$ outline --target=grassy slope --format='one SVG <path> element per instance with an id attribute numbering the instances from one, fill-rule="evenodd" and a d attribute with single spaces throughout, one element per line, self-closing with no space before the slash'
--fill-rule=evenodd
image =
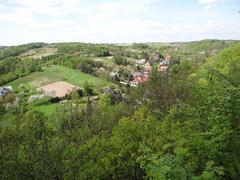
<path id="1" fill-rule="evenodd" d="M 52 103 L 54 104 L 49 104 L 37 106 L 33 106 L 32 109 L 33 110 L 37 110 L 44 113 L 45 115 L 50 116 L 55 112 L 56 112 L 57 108 L 58 108 L 62 105 L 58 103 Z"/>
<path id="2" fill-rule="evenodd" d="M 112 85 L 112 83 L 100 78 L 92 76 L 88 74 L 80 72 L 80 71 L 65 67 L 59 66 L 52 66 L 50 67 L 45 67 L 43 72 L 37 72 L 22 78 L 16 80 L 10 83 L 10 85 L 12 85 L 15 90 L 20 86 L 18 85 L 23 84 L 29 88 L 34 89 L 43 85 L 45 85 L 49 83 L 61 80 L 63 80 L 78 86 L 82 87 L 86 80 L 87 81 L 92 85 L 93 85 L 95 89 L 110 85 Z"/>
<path id="3" fill-rule="evenodd" d="M 36 59 L 41 59 L 43 57 L 51 55 L 56 54 L 57 50 L 57 48 L 49 47 L 44 47 L 42 48 L 32 49 L 28 51 L 27 52 L 20 55 L 20 57 L 24 57 Z"/>
<path id="4" fill-rule="evenodd" d="M 63 80 L 78 86 L 82 87 L 85 82 L 86 81 L 87 81 L 92 85 L 96 92 L 98 92 L 101 87 L 107 86 L 114 85 L 114 84 L 104 79 L 92 76 L 70 68 L 61 66 L 53 66 L 49 67 L 45 67 L 43 72 L 37 72 L 22 78 L 15 80 L 9 84 L 13 86 L 14 90 L 17 90 L 20 84 L 25 84 L 23 85 L 33 90 L 37 89 L 36 88 L 49 83 L 61 80 Z M 52 103 L 54 104 L 49 104 L 36 106 L 32 106 L 31 109 L 35 109 L 40 111 L 44 113 L 48 116 L 49 116 L 54 112 L 55 112 L 57 108 L 61 106 L 61 105 L 57 103 Z"/>

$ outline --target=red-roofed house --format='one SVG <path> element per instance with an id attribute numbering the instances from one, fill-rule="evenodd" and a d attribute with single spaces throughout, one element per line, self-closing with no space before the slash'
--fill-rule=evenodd
<path id="1" fill-rule="evenodd" d="M 168 54 L 165 56 L 165 60 L 167 61 L 170 61 L 172 58 L 172 56 Z"/>

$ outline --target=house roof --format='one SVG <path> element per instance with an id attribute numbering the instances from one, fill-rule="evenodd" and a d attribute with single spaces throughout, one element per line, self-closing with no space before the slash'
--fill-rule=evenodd
<path id="1" fill-rule="evenodd" d="M 165 60 L 169 60 L 168 61 L 172 59 L 172 56 L 168 54 L 165 56 Z"/>
<path id="2" fill-rule="evenodd" d="M 0 87 L 0 94 L 5 95 L 6 93 L 13 92 L 13 90 L 12 86 L 2 86 L 4 87 Z"/>
<path id="3" fill-rule="evenodd" d="M 108 87 L 104 89 L 103 88 L 103 92 L 106 94 L 110 94 L 114 92 L 113 91 L 112 88 Z"/>
<path id="4" fill-rule="evenodd" d="M 168 70 L 169 66 L 167 65 L 163 66 L 159 66 L 159 69 L 158 70 L 162 72 L 164 72 Z"/>
<path id="5" fill-rule="evenodd" d="M 141 76 L 142 76 L 142 73 L 138 71 L 136 72 L 134 72 L 133 75 L 134 77 Z"/>
<path id="6" fill-rule="evenodd" d="M 147 81 L 148 79 L 148 77 L 146 76 L 141 76 L 143 77 L 138 77 L 134 78 L 134 82 L 135 81 L 139 83 L 143 83 Z"/>

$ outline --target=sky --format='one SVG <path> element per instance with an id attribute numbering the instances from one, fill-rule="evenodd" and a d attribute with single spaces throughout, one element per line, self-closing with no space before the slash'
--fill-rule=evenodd
<path id="1" fill-rule="evenodd" d="M 33 42 L 44 42 L 48 43 L 55 42 L 81 42 L 104 43 L 120 43 L 143 42 L 165 42 L 188 41 L 207 39 L 240 39 L 240 0 L 0 0 L 0 45 L 16 45 Z"/>

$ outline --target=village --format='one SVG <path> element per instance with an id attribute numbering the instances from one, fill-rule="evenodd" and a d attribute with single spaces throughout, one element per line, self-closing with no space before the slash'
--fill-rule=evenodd
<path id="1" fill-rule="evenodd" d="M 123 76 L 118 72 L 110 72 L 109 76 L 116 82 L 123 85 L 129 86 L 135 88 L 142 84 L 146 83 L 149 79 L 150 74 L 153 69 L 155 69 L 159 72 L 164 73 L 169 73 L 172 57 L 172 56 L 168 54 L 162 57 L 158 55 L 154 55 L 151 57 L 143 58 L 135 61 L 135 62 L 131 69 L 131 73 L 128 74 L 127 78 L 122 78 Z M 30 103 L 40 100 L 47 97 L 53 99 L 57 100 L 56 102 L 62 103 L 67 102 L 66 98 L 74 91 L 76 91 L 83 95 L 83 88 L 64 81 L 57 81 L 52 83 L 36 88 L 36 92 L 28 94 L 27 102 Z M 19 96 L 16 95 L 12 86 L 4 86 L 0 87 L 0 102 L 5 103 L 6 107 L 10 107 L 15 104 L 19 101 Z M 124 96 L 124 93 L 120 93 L 115 86 L 115 88 L 106 86 L 101 91 L 102 95 L 120 96 Z M 98 95 L 92 95 L 90 100 L 94 101 L 99 100 L 100 96 Z M 98 68 L 101 69 L 102 67 Z"/>
<path id="2" fill-rule="evenodd" d="M 142 84 L 148 81 L 149 77 L 150 74 L 153 69 L 155 69 L 159 72 L 164 73 L 169 73 L 170 67 L 172 64 L 173 66 L 173 60 L 171 55 L 167 54 L 162 58 L 159 57 L 159 55 L 154 55 L 151 59 L 149 58 L 137 60 L 136 59 L 135 68 L 133 68 L 138 70 L 136 71 L 132 71 L 129 75 L 128 73 L 128 78 L 123 79 L 119 78 L 121 75 L 120 73 L 116 72 L 111 72 L 110 75 L 113 79 L 122 79 L 118 81 L 120 82 L 119 83 L 124 85 L 128 85 L 132 87 L 136 87 L 140 84 Z"/>

